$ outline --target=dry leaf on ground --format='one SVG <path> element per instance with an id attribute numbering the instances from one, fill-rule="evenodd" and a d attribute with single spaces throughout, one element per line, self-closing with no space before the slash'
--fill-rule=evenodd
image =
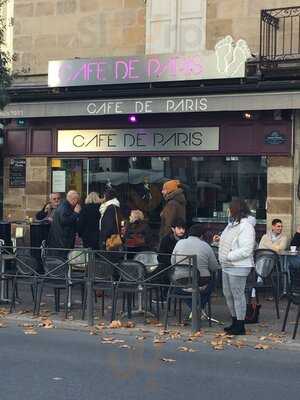
<path id="1" fill-rule="evenodd" d="M 54 327 L 53 321 L 49 319 L 44 319 L 46 320 L 42 320 L 42 321 L 39 325 L 39 326 L 44 328 L 47 329 L 53 329 Z"/>
<path id="2" fill-rule="evenodd" d="M 144 336 L 136 336 L 136 338 L 138 341 L 142 341 L 146 339 L 146 337 Z"/>
<path id="3" fill-rule="evenodd" d="M 124 349 L 132 349 L 132 347 L 128 345 L 124 344 L 124 345 L 119 346 L 119 348 Z"/>
<path id="4" fill-rule="evenodd" d="M 154 344 L 162 344 L 166 343 L 166 340 L 163 340 L 159 338 L 155 338 L 153 341 Z"/>
<path id="5" fill-rule="evenodd" d="M 168 363 L 173 363 L 177 361 L 175 359 L 167 358 L 161 358 L 161 361 Z"/>
<path id="6" fill-rule="evenodd" d="M 123 322 L 122 327 L 127 328 L 133 328 L 135 327 L 135 323 L 132 321 L 128 321 L 124 323 Z"/>
<path id="7" fill-rule="evenodd" d="M 29 335 L 37 335 L 37 331 L 31 329 L 29 330 L 24 330 L 24 334 Z"/>
<path id="8" fill-rule="evenodd" d="M 109 328 L 115 329 L 123 327 L 122 326 L 122 325 L 121 321 L 117 320 L 115 320 L 111 322 L 109 326 Z"/>
<path id="9" fill-rule="evenodd" d="M 217 350 L 224 350 L 224 346 L 220 345 L 217 345 L 212 347 L 214 348 L 212 349 Z"/>
<path id="10" fill-rule="evenodd" d="M 0 328 L 6 328 L 8 325 L 4 323 L 0 323 Z"/>
<path id="11" fill-rule="evenodd" d="M 271 346 L 266 344 L 264 344 L 258 343 L 260 344 L 256 344 L 254 348 L 256 349 L 265 350 L 271 349 Z"/>

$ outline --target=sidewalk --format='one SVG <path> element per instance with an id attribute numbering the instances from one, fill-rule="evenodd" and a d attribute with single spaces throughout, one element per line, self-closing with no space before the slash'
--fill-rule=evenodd
<path id="1" fill-rule="evenodd" d="M 53 305 L 54 301 L 53 293 L 48 291 L 43 297 L 40 317 L 32 317 L 32 305 L 30 293 L 20 290 L 20 296 L 23 304 L 18 304 L 15 313 L 9 314 L 9 305 L 2 305 L 0 309 L 0 327 L 10 323 L 16 323 L 22 327 L 32 327 L 33 329 L 50 328 L 80 330 L 103 336 L 128 335 L 134 335 L 138 337 L 150 336 L 157 339 L 158 343 L 175 337 L 187 341 L 192 337 L 192 339 L 206 342 L 218 350 L 222 350 L 226 345 L 233 345 L 237 347 L 252 346 L 257 346 L 263 350 L 274 348 L 288 348 L 292 350 L 300 350 L 300 328 L 295 340 L 292 340 L 292 333 L 295 322 L 296 307 L 291 307 L 289 318 L 285 335 L 281 331 L 286 305 L 286 299 L 280 299 L 280 320 L 276 319 L 275 305 L 271 298 L 261 296 L 261 305 L 260 320 L 258 324 L 246 325 L 247 335 L 233 338 L 224 336 L 223 329 L 230 319 L 224 298 L 219 293 L 212 298 L 212 310 L 213 318 L 219 320 L 220 324 L 214 323 L 209 328 L 208 321 L 201 321 L 201 333 L 195 336 L 191 336 L 191 324 L 179 324 L 173 312 L 173 306 L 170 314 L 168 332 L 163 332 L 164 311 L 161 311 L 160 321 L 156 321 L 153 317 L 147 317 L 146 322 L 143 316 L 134 316 L 131 322 L 121 316 L 121 298 L 118 305 L 117 322 L 112 325 L 120 328 L 111 329 L 110 322 L 111 301 L 109 297 L 105 297 L 105 319 L 100 318 L 101 297 L 99 298 L 95 308 L 95 327 L 88 327 L 87 321 L 81 321 L 81 304 L 79 291 L 74 290 L 72 301 L 74 301 L 67 321 L 64 317 L 63 303 L 61 313 L 55 313 Z M 184 308 L 183 317 L 188 316 L 189 311 Z M 60 301 L 64 300 L 63 293 Z"/>

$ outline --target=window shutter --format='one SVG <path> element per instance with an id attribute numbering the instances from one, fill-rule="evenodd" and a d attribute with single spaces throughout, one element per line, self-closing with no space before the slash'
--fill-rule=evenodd
<path id="1" fill-rule="evenodd" d="M 163 54 L 176 52 L 176 42 L 177 4 L 177 0 L 148 0 L 146 12 L 146 54 Z"/>
<path id="2" fill-rule="evenodd" d="M 188 52 L 198 52 L 205 47 L 205 22 L 206 4 L 206 0 L 178 0 L 177 33 L 177 52 L 181 53 Z"/>

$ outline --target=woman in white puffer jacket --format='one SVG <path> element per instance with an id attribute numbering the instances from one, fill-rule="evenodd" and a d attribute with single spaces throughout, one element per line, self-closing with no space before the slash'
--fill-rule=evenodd
<path id="1" fill-rule="evenodd" d="M 219 246 L 219 258 L 222 268 L 223 292 L 232 317 L 232 324 L 228 327 L 223 329 L 229 334 L 240 335 L 245 335 L 244 323 L 246 311 L 246 300 L 245 289 L 247 277 L 254 265 L 253 257 L 253 253 L 255 246 L 255 231 L 253 225 L 248 218 L 250 211 L 245 201 L 238 199 L 231 202 L 229 209 L 230 211 L 230 221 L 221 235 Z"/>

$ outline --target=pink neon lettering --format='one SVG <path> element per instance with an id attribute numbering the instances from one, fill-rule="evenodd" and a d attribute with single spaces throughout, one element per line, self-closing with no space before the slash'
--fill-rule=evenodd
<path id="1" fill-rule="evenodd" d="M 115 79 L 117 80 L 122 79 L 126 80 L 128 77 L 129 72 L 127 63 L 124 61 L 116 61 L 115 66 Z"/>
<path id="2" fill-rule="evenodd" d="M 128 72 L 129 70 L 128 77 L 130 79 L 137 79 L 140 77 L 137 75 L 133 75 L 133 74 L 135 70 L 135 64 L 139 63 L 140 61 L 137 59 L 130 59 L 128 63 Z"/>
<path id="3" fill-rule="evenodd" d="M 155 76 L 155 77 L 159 77 L 160 75 L 160 69 L 161 65 L 159 59 L 152 58 L 148 60 L 148 65 L 147 72 L 148 78 L 151 78 Z"/>
<path id="4" fill-rule="evenodd" d="M 72 69 L 71 65 L 67 64 L 62 64 L 59 69 L 59 77 L 60 81 L 65 82 L 70 82 L 71 80 Z M 66 75 L 69 71 L 70 73 L 70 75 Z"/>
<path id="5" fill-rule="evenodd" d="M 84 74 L 83 75 L 84 78 L 85 65 L 87 64 L 84 64 L 76 71 L 75 72 L 71 78 L 72 81 L 76 81 L 79 78 L 80 74 Z"/>

